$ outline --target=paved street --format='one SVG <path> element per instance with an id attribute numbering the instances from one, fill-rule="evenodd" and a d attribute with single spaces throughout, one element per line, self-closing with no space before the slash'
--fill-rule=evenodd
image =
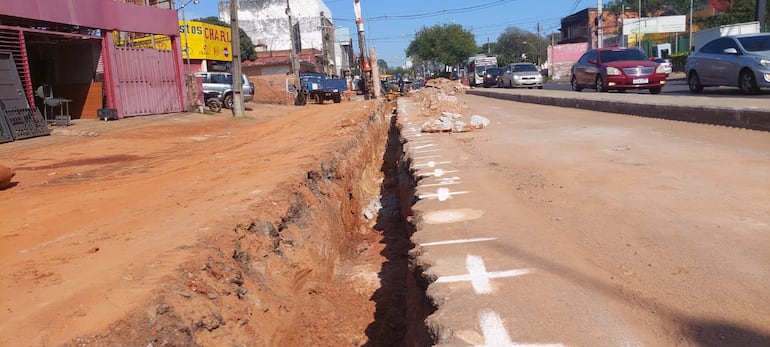
<path id="1" fill-rule="evenodd" d="M 427 268 L 427 274 L 435 280 L 426 291 L 439 308 L 428 320 L 442 346 L 558 346 L 760 346 L 770 344 L 770 304 L 764 299 L 770 283 L 770 155 L 770 139 L 766 132 L 519 103 L 470 95 L 461 97 L 472 111 L 491 119 L 491 125 L 483 130 L 459 134 L 420 134 L 418 108 L 408 100 L 398 100 L 407 152 L 419 177 L 415 209 L 418 223 L 413 240 L 419 247 L 417 262 Z"/>

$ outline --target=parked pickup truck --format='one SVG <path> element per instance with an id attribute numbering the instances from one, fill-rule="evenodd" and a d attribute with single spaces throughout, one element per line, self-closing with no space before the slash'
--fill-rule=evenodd
<path id="1" fill-rule="evenodd" d="M 347 90 L 347 81 L 343 78 L 331 78 L 321 73 L 304 73 L 300 76 L 301 84 L 301 93 L 305 95 L 305 100 L 311 99 L 321 104 L 326 100 L 332 100 L 336 103 L 341 103 L 341 94 Z"/>

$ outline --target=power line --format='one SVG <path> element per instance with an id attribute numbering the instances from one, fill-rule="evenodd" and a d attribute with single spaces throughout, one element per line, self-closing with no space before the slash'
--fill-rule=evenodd
<path id="1" fill-rule="evenodd" d="M 459 14 L 473 12 L 490 8 L 513 2 L 519 0 L 495 0 L 477 5 L 452 9 L 445 9 L 415 14 L 395 15 L 384 15 L 372 17 L 367 17 L 366 20 L 370 22 L 376 21 L 393 20 L 410 20 L 428 18 L 438 15 L 455 14 Z M 336 21 L 354 21 L 354 19 L 342 18 L 332 18 Z"/>

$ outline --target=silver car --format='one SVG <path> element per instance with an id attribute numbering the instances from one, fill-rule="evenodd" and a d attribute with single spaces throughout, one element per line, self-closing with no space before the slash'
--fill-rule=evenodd
<path id="1" fill-rule="evenodd" d="M 770 88 L 770 33 L 765 33 L 739 35 L 719 37 L 711 41 L 689 56 L 686 68 L 686 75 L 689 88 L 692 93 L 700 93 L 704 87 L 717 86 L 736 86 L 745 94 L 751 94 L 759 92 L 760 88 Z"/>
<path id="2" fill-rule="evenodd" d="M 231 73 L 223 72 L 198 72 L 194 75 L 202 79 L 202 87 L 204 94 L 216 94 L 219 99 L 226 108 L 232 109 L 233 105 L 233 81 Z M 253 100 L 254 94 L 254 88 L 244 73 L 242 76 L 242 93 L 244 101 L 249 101 Z"/>
<path id="3" fill-rule="evenodd" d="M 507 65 L 504 70 L 501 76 L 502 86 L 506 88 L 523 87 L 531 88 L 536 87 L 539 89 L 543 89 L 543 77 L 541 73 L 535 65 L 531 63 L 515 63 Z"/>

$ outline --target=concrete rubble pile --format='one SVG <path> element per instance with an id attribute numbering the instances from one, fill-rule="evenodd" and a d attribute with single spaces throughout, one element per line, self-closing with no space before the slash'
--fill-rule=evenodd
<path id="1" fill-rule="evenodd" d="M 442 132 L 452 132 L 456 133 L 472 131 L 478 129 L 482 129 L 491 123 L 487 118 L 477 115 L 471 116 L 469 121 L 464 121 L 461 112 L 467 110 L 467 106 L 459 101 L 455 94 L 460 93 L 464 93 L 468 87 L 463 85 L 457 81 L 451 81 L 445 78 L 439 78 L 437 79 L 429 80 L 425 87 L 411 93 L 412 98 L 421 106 L 420 112 L 420 117 L 427 117 L 432 119 L 421 124 L 421 131 L 429 133 Z"/>

